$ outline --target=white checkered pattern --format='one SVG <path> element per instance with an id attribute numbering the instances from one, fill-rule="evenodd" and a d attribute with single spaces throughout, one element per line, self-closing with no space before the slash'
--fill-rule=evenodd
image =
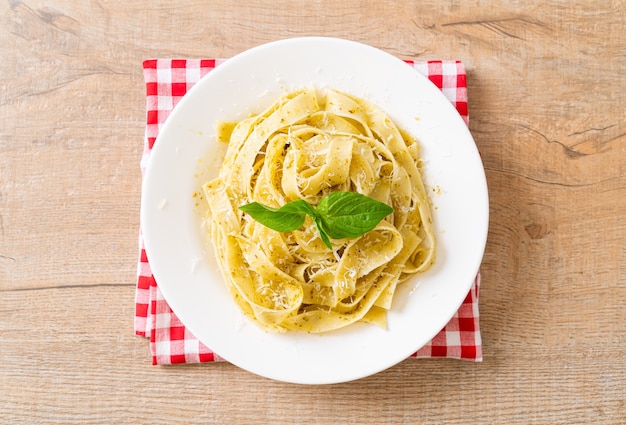
<path id="1" fill-rule="evenodd" d="M 223 360 L 189 332 L 179 320 L 163 297 L 152 274 L 140 232 L 139 246 L 140 250 L 136 294 L 135 333 L 149 338 L 153 364 L 196 363 Z M 147 101 L 147 123 L 141 167 L 144 172 L 151 151 L 161 127 L 171 111 L 186 92 L 206 74 L 225 60 L 218 59 L 152 59 L 143 62 Z M 478 296 L 480 283 L 480 273 L 466 298 L 456 314 L 434 339 L 412 356 L 416 358 L 444 357 L 474 361 L 482 361 L 482 350 L 479 323 Z M 467 125 L 468 117 L 466 75 L 464 65 L 459 61 L 405 61 L 418 71 L 429 78 L 453 104 Z"/>

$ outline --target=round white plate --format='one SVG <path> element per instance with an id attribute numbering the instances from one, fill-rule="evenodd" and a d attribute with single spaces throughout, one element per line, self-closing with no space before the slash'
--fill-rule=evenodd
<path id="1" fill-rule="evenodd" d="M 147 253 L 154 276 L 167 302 L 186 327 L 202 342 L 228 361 L 255 374 L 282 381 L 311 384 L 344 382 L 375 374 L 404 360 L 432 339 L 449 321 L 470 289 L 482 259 L 488 228 L 488 199 L 485 175 L 477 148 L 466 126 L 453 106 L 432 83 L 398 58 L 369 46 L 340 39 L 312 37 L 282 40 L 253 48 L 226 61 L 198 82 L 177 105 L 161 129 L 145 174 L 141 211 L 142 229 Z M 388 329 L 359 324 L 329 334 L 315 335 L 292 333 L 276 334 L 263 331 L 243 316 L 229 294 L 217 267 L 211 247 L 204 244 L 200 228 L 199 208 L 193 193 L 199 191 L 202 183 L 217 174 L 225 148 L 214 140 L 215 125 L 218 120 L 237 120 L 261 111 L 281 95 L 304 86 L 337 89 L 371 101 L 386 111 L 399 126 L 416 137 L 421 144 L 426 186 L 431 190 L 438 243 L 436 264 L 426 273 L 418 276 L 399 287 L 388 315 Z"/>

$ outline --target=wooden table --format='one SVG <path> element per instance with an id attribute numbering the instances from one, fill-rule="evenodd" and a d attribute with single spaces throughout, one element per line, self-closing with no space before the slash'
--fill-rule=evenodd
<path id="1" fill-rule="evenodd" d="M 580 0 L 508 2 L 485 0 L 473 2 L 316 1 L 176 2 L 55 1 L 13 0 L 0 3 L 0 404 L 0 423 L 333 423 L 526 424 L 626 424 L 626 35 L 625 2 Z M 227 363 L 165 367 L 151 366 L 147 341 L 132 332 L 141 180 L 139 165 L 144 131 L 145 105 L 141 60 L 153 57 L 227 57 L 267 41 L 302 35 L 328 35 L 364 42 L 406 59 L 461 59 L 468 68 L 470 128 L 483 155 L 490 192 L 490 231 L 484 259 L 480 304 L 484 362 L 478 364 L 453 360 L 408 360 L 379 374 L 356 382 L 325 386 L 301 386 L 262 379 Z"/>

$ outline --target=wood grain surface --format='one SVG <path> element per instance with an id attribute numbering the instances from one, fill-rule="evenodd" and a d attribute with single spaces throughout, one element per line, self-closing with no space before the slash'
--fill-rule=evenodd
<path id="1" fill-rule="evenodd" d="M 364 424 L 626 424 L 626 24 L 624 0 L 498 1 L 258 1 L 4 1 L 0 1 L 0 424 L 62 423 L 101 424 L 181 423 Z M 354 382 L 327 386 L 301 386 L 265 380 L 226 363 L 167 367 L 151 366 L 148 342 L 132 333 L 141 178 L 139 166 L 144 130 L 145 102 L 141 60 L 154 57 L 229 57 L 263 42 L 301 35 L 337 36 L 367 43 L 405 59 L 461 59 L 468 69 L 470 128 L 483 157 L 490 193 L 490 230 L 484 261 L 480 301 L 484 362 L 477 364 L 452 360 L 408 360 L 377 375 Z"/>

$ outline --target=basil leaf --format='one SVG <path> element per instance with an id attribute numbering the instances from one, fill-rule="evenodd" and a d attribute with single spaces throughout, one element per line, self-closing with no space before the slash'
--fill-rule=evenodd
<path id="1" fill-rule="evenodd" d="M 332 245 L 329 238 L 327 231 L 323 222 L 323 218 L 318 214 L 318 216 L 314 219 L 320 238 L 324 244 L 328 247 L 328 249 L 332 250 Z"/>
<path id="2" fill-rule="evenodd" d="M 277 209 L 255 202 L 240 206 L 239 209 L 249 214 L 254 219 L 265 226 L 279 232 L 288 232 L 293 231 L 301 227 L 304 223 L 307 214 L 314 213 L 313 207 L 304 200 L 299 200 L 290 202 Z"/>
<path id="3" fill-rule="evenodd" d="M 337 239 L 358 237 L 374 229 L 382 219 L 393 212 L 393 208 L 388 205 L 361 194 L 354 192 L 332 192 L 321 200 L 317 207 L 317 211 L 321 218 L 322 226 L 325 232 L 332 238 Z"/>
<path id="4" fill-rule="evenodd" d="M 329 238 L 338 239 L 358 237 L 374 229 L 383 218 L 393 212 L 393 208 L 386 204 L 355 192 L 333 192 L 322 199 L 316 208 L 303 199 L 290 202 L 277 209 L 255 202 L 240 206 L 239 209 L 247 213 L 255 220 L 267 227 L 280 232 L 288 232 L 296 230 L 303 225 L 307 215 L 311 217 L 315 223 L 322 241 L 328 248 L 333 249 Z"/>

